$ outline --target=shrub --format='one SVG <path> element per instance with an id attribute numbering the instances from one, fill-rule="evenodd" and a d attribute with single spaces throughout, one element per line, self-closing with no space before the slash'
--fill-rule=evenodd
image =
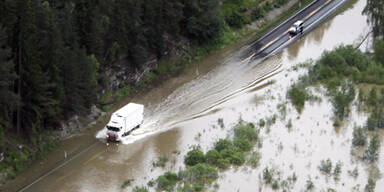
<path id="1" fill-rule="evenodd" d="M 188 168 L 187 170 L 181 171 L 179 173 L 180 178 L 187 182 L 203 184 L 207 183 L 211 183 L 214 180 L 218 178 L 218 172 L 215 168 L 208 164 L 202 163 L 198 163 L 200 164 L 197 164 Z"/>
<path id="2" fill-rule="evenodd" d="M 245 160 L 245 156 L 244 153 L 240 152 L 235 152 L 237 153 L 232 154 L 230 158 L 230 163 L 237 165 L 241 165 L 244 164 Z"/>
<path id="3" fill-rule="evenodd" d="M 265 125 L 265 120 L 264 119 L 260 119 L 258 124 L 260 127 L 264 127 Z"/>
<path id="4" fill-rule="evenodd" d="M 227 139 L 220 139 L 219 141 L 215 143 L 215 149 L 219 152 L 225 149 L 228 149 L 232 147 L 233 145 L 231 141 Z"/>
<path id="5" fill-rule="evenodd" d="M 288 94 L 287 92 L 288 97 L 291 101 L 293 105 L 294 105 L 296 109 L 299 113 L 301 112 L 303 108 L 307 97 L 307 93 L 304 87 L 299 87 L 296 85 L 292 85 L 288 90 Z"/>
<path id="6" fill-rule="evenodd" d="M 156 180 L 157 184 L 157 188 L 163 190 L 171 191 L 172 190 L 179 179 L 177 175 L 175 173 L 169 172 L 167 172 L 163 175 L 159 176 Z"/>
<path id="7" fill-rule="evenodd" d="M 377 92 L 376 87 L 374 87 L 370 90 L 367 101 L 369 105 L 374 106 L 377 104 L 377 97 L 378 99 L 377 94 Z"/>
<path id="8" fill-rule="evenodd" d="M 248 160 L 248 164 L 254 168 L 257 168 L 255 167 L 259 166 L 259 162 L 261 158 L 261 154 L 258 152 L 253 152 L 250 156 Z"/>
<path id="9" fill-rule="evenodd" d="M 140 186 L 135 186 L 135 188 L 133 188 L 132 192 L 148 192 L 148 189 L 147 188 L 143 186 L 139 187 Z"/>
<path id="10" fill-rule="evenodd" d="M 375 192 L 376 182 L 374 179 L 370 178 L 369 177 L 368 182 L 365 187 L 364 192 Z"/>
<path id="11" fill-rule="evenodd" d="M 341 162 L 337 162 L 334 169 L 333 174 L 334 178 L 337 180 L 338 180 L 341 173 L 342 162 L 341 164 Z"/>
<path id="12" fill-rule="evenodd" d="M 193 184 L 191 185 L 187 183 L 186 182 L 181 190 L 183 192 L 198 192 L 203 191 L 204 187 L 203 185 L 199 184 Z"/>
<path id="13" fill-rule="evenodd" d="M 279 184 L 277 180 L 274 180 L 272 184 L 272 189 L 275 190 L 279 189 Z"/>
<path id="14" fill-rule="evenodd" d="M 154 167 L 165 167 L 165 165 L 168 160 L 169 159 L 165 156 L 161 156 L 157 158 L 157 160 L 152 163 Z"/>
<path id="15" fill-rule="evenodd" d="M 355 96 L 355 92 L 354 87 L 352 83 L 343 82 L 339 90 L 336 90 L 332 98 L 333 109 L 335 116 L 341 120 L 343 120 L 344 116 L 346 116 L 349 112 L 349 106 L 350 104 L 353 100 Z"/>
<path id="16" fill-rule="evenodd" d="M 326 174 L 330 175 L 331 173 L 332 167 L 332 163 L 330 159 L 325 160 L 327 161 L 323 160 L 321 160 L 321 162 L 318 168 L 319 168 L 319 170 L 325 174 Z"/>
<path id="17" fill-rule="evenodd" d="M 306 190 L 309 191 L 314 189 L 314 185 L 311 179 L 309 178 L 306 182 Z"/>
<path id="18" fill-rule="evenodd" d="M 230 163 L 228 159 L 226 159 L 220 158 L 222 159 L 218 159 L 217 163 L 217 167 L 221 169 L 227 169 L 230 165 Z"/>
<path id="19" fill-rule="evenodd" d="M 267 166 L 263 171 L 263 179 L 266 184 L 270 184 L 272 182 L 273 178 L 273 171 L 270 171 Z"/>
<path id="20" fill-rule="evenodd" d="M 263 9 L 259 6 L 257 6 L 252 10 L 251 15 L 251 20 L 253 20 L 253 21 L 264 17 L 265 13 Z"/>
<path id="21" fill-rule="evenodd" d="M 126 187 L 131 185 L 134 180 L 135 179 L 129 179 L 125 181 L 124 181 L 122 185 L 121 186 L 122 189 L 126 188 Z"/>
<path id="22" fill-rule="evenodd" d="M 380 144 L 380 140 L 378 135 L 376 133 L 371 140 L 367 149 L 365 150 L 364 154 L 363 159 L 367 160 L 369 162 L 373 162 L 377 161 L 379 154 Z"/>
<path id="23" fill-rule="evenodd" d="M 367 136 L 365 129 L 361 127 L 355 127 L 353 133 L 353 137 L 352 142 L 353 146 L 364 146 L 366 144 Z"/>
<path id="24" fill-rule="evenodd" d="M 259 131 L 255 129 L 254 124 L 250 123 L 249 123 L 245 125 L 241 123 L 241 124 L 236 125 L 234 129 L 235 137 L 236 138 L 244 139 L 248 139 L 250 141 L 257 141 L 258 137 Z"/>
<path id="25" fill-rule="evenodd" d="M 251 150 L 253 146 L 252 142 L 247 139 L 236 138 L 233 143 L 234 143 L 234 147 L 235 146 L 241 150 L 242 151 L 249 151 Z"/>
<path id="26" fill-rule="evenodd" d="M 199 163 L 203 163 L 205 162 L 205 158 L 204 153 L 198 148 L 196 148 L 188 152 L 184 160 L 184 163 L 187 165 L 191 166 L 195 165 Z"/>
<path id="27" fill-rule="evenodd" d="M 221 157 L 219 152 L 217 150 L 213 149 L 211 150 L 210 150 L 206 153 L 205 158 L 205 159 L 207 163 L 212 165 L 216 165 L 218 161 Z"/>

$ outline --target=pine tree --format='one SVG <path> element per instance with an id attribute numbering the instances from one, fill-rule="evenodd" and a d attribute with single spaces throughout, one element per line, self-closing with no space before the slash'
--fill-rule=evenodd
<path id="1" fill-rule="evenodd" d="M 8 38 L 6 32 L 7 31 L 4 27 L 0 26 L 0 84 L 0 125 L 4 128 L 12 126 L 12 115 L 13 111 L 17 108 L 18 102 L 18 97 L 13 91 L 14 82 L 17 77 L 14 71 L 14 65 L 13 61 L 11 57 L 11 49 L 5 44 Z"/>
<path id="2" fill-rule="evenodd" d="M 383 38 L 384 36 L 384 16 L 383 12 L 384 6 L 384 1 L 382 0 L 367 0 L 367 4 L 363 11 L 364 14 L 368 15 L 368 21 L 372 24 L 374 36 Z"/>
<path id="3" fill-rule="evenodd" d="M 47 95 L 51 94 L 47 91 L 46 82 L 47 84 L 46 74 L 44 74 L 40 65 L 42 62 L 41 57 L 41 53 L 39 49 L 38 32 L 35 17 L 35 10 L 33 10 L 31 0 L 18 0 L 19 15 L 18 26 L 19 31 L 18 46 L 18 61 L 17 65 L 19 79 L 18 80 L 18 93 L 21 99 L 21 105 L 18 110 L 17 121 L 17 125 L 18 133 L 22 127 L 25 132 L 29 133 L 36 130 L 31 130 L 31 127 L 36 127 L 37 129 L 41 129 L 41 124 L 45 112 L 51 108 Z"/>

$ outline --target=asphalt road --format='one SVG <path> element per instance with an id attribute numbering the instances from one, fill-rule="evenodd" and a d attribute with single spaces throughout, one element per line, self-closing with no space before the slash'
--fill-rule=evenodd
<path id="1" fill-rule="evenodd" d="M 329 16 L 341 6 L 341 5 L 348 0 L 318 0 L 313 2 L 307 6 L 303 8 L 294 15 L 281 23 L 281 24 L 264 35 L 251 43 L 249 48 L 243 56 L 244 60 L 248 59 L 252 60 L 259 59 L 265 59 L 270 56 L 275 54 L 307 33 L 308 33 L 317 26 L 325 19 Z M 304 21 L 304 26 L 303 33 L 292 36 L 288 33 L 288 29 L 298 20 Z"/>

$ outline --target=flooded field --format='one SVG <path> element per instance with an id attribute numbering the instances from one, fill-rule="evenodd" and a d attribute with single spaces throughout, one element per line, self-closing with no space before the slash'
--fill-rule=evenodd
<path id="1" fill-rule="evenodd" d="M 211 190 L 226 191 L 273 191 L 270 185 L 263 184 L 262 173 L 265 168 L 274 170 L 276 179 L 283 181 L 295 174 L 298 180 L 288 186 L 291 191 L 305 191 L 308 179 L 314 183 L 314 191 L 326 191 L 330 188 L 340 191 L 363 191 L 372 167 L 368 166 L 352 155 L 351 143 L 353 127 L 365 123 L 367 114 L 357 112 L 355 103 L 351 114 L 339 129 L 334 128 L 332 118 L 332 106 L 322 87 L 312 88 L 313 94 L 321 98 L 320 102 L 307 103 L 300 115 L 286 98 L 286 89 L 304 73 L 304 69 L 293 70 L 293 66 L 305 61 L 318 58 L 323 52 L 342 44 L 355 44 L 370 31 L 365 18 L 361 13 L 367 1 L 359 0 L 353 7 L 326 21 L 314 30 L 278 54 L 264 61 L 242 61 L 239 56 L 241 52 L 229 52 L 225 59 L 213 58 L 207 62 L 216 63 L 206 67 L 202 64 L 196 66 L 187 78 L 195 78 L 186 84 L 178 85 L 183 79 L 175 79 L 132 100 L 146 105 L 144 125 L 125 140 L 122 145 L 112 144 L 108 146 L 101 140 L 94 139 L 94 135 L 101 139 L 106 134 L 100 129 L 67 140 L 68 147 L 81 143 L 79 138 L 91 140 L 87 143 L 90 147 L 81 155 L 51 174 L 30 187 L 27 191 L 129 191 L 133 188 L 120 189 L 126 179 L 134 179 L 132 186 L 143 185 L 168 170 L 177 171 L 183 167 L 183 158 L 189 148 L 199 144 L 204 151 L 212 147 L 214 142 L 221 138 L 230 137 L 231 129 L 240 119 L 257 124 L 260 119 L 272 119 L 275 115 L 276 121 L 262 128 L 260 134 L 262 142 L 255 150 L 260 152 L 262 157 L 258 168 L 252 168 L 245 165 L 219 173 L 220 177 L 215 183 L 217 188 L 211 187 Z M 318 170 L 321 160 L 331 159 L 333 165 L 341 161 L 341 173 L 338 180 L 323 174 Z M 169 159 L 164 168 L 154 167 L 153 163 L 159 156 L 165 156 Z M 377 165 L 380 172 L 384 173 L 384 147 L 381 147 L 381 155 Z M 384 179 L 379 179 L 376 184 L 376 191 L 384 191 Z M 358 175 L 354 178 L 347 172 L 358 169 Z M 219 126 L 218 119 L 223 119 L 224 127 Z"/>

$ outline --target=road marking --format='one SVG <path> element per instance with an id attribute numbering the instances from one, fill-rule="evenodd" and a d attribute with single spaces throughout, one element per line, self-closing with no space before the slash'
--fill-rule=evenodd
<path id="1" fill-rule="evenodd" d="M 277 41 L 281 36 L 279 36 L 273 40 L 269 42 L 260 49 L 259 52 L 261 52 L 262 51 L 270 45 Z"/>
<path id="2" fill-rule="evenodd" d="M 254 53 L 252 54 L 248 57 L 241 61 L 242 62 L 244 62 L 248 60 L 256 54 Z"/>
<path id="3" fill-rule="evenodd" d="M 106 151 L 102 151 L 94 155 L 89 159 L 85 162 L 84 161 L 83 165 L 86 165 L 91 161 L 98 157 Z"/>
<path id="4" fill-rule="evenodd" d="M 325 6 L 331 1 L 333 0 L 328 0 L 325 4 L 313 11 L 311 13 L 305 17 L 305 21 L 306 20 L 318 11 Z"/>
<path id="5" fill-rule="evenodd" d="M 33 185 L 49 175 L 55 171 L 69 163 L 70 161 L 76 158 L 86 151 L 87 151 L 96 144 L 98 143 L 97 141 L 95 142 L 91 145 L 89 146 L 85 149 L 72 157 L 71 158 L 60 165 L 49 171 L 37 179 L 33 182 L 20 189 L 19 192 L 23 192 L 24 191 Z"/>
<path id="6" fill-rule="evenodd" d="M 70 175 L 75 171 L 73 170 L 71 171 L 67 174 L 62 176 L 56 180 L 56 183 L 60 182 L 64 179 Z"/>

